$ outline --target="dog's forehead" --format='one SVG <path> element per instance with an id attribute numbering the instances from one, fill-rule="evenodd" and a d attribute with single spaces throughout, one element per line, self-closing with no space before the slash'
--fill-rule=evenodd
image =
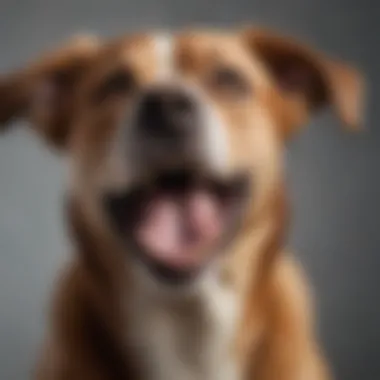
<path id="1" fill-rule="evenodd" d="M 125 37 L 115 46 L 117 53 L 125 63 L 134 67 L 143 68 L 145 73 L 150 73 L 156 76 L 161 77 L 172 75 L 174 70 L 178 68 L 184 60 L 191 61 L 194 65 L 203 66 L 218 62 L 232 63 L 243 68 L 251 66 L 252 61 L 240 38 L 236 35 L 232 33 L 227 33 L 204 31 L 188 31 L 176 33 L 161 31 Z"/>

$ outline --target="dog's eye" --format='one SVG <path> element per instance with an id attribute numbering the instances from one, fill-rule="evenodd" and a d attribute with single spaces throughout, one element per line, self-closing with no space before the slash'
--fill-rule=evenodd
<path id="1" fill-rule="evenodd" d="M 109 96 L 114 95 L 126 95 L 130 93 L 134 88 L 136 84 L 135 79 L 132 73 L 124 68 L 113 72 L 103 81 L 98 89 L 95 94 L 95 98 L 98 102 Z"/>
<path id="2" fill-rule="evenodd" d="M 224 93 L 241 96 L 246 95 L 250 92 L 251 88 L 246 78 L 233 68 L 226 67 L 222 67 L 217 69 L 211 74 L 210 83 L 213 88 Z"/>

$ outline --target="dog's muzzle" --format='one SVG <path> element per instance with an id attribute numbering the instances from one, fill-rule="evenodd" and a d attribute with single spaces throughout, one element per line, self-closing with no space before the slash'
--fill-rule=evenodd
<path id="1" fill-rule="evenodd" d="M 218 127 L 207 117 L 206 104 L 185 88 L 161 85 L 144 91 L 136 105 L 134 119 L 128 130 L 130 134 L 128 139 L 133 155 L 132 160 L 137 179 L 124 189 L 105 192 L 104 197 L 106 210 L 112 224 L 127 246 L 129 251 L 153 273 L 161 279 L 177 283 L 196 277 L 223 250 L 237 230 L 247 200 L 248 177 L 239 173 L 221 178 L 213 168 L 207 155 L 218 141 L 206 138 L 205 131 Z"/>

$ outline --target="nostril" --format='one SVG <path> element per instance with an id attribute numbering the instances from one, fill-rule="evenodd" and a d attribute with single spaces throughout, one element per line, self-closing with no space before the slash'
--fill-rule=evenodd
<path id="1" fill-rule="evenodd" d="M 141 105 L 142 110 L 142 114 L 146 115 L 149 119 L 155 120 L 162 117 L 163 116 L 162 114 L 164 110 L 163 104 L 162 103 L 162 99 L 154 94 L 148 94 L 144 99 L 142 106 Z"/>
<path id="2" fill-rule="evenodd" d="M 185 95 L 180 94 L 178 95 L 174 95 L 172 99 L 172 105 L 173 111 L 175 111 L 181 113 L 186 113 L 193 110 L 193 105 L 192 101 L 189 97 Z"/>
<path id="3" fill-rule="evenodd" d="M 172 109 L 173 116 L 177 121 L 179 125 L 179 127 L 186 127 L 187 122 L 189 118 L 193 115 L 194 111 L 194 105 L 192 101 L 189 97 L 180 95 L 181 96 L 177 96 L 173 97 L 171 105 L 171 111 Z"/>
<path id="4" fill-rule="evenodd" d="M 165 108 L 161 97 L 154 93 L 149 93 L 144 96 L 141 102 L 138 112 L 138 118 L 137 120 L 139 129 L 144 133 L 153 134 L 157 134 L 164 124 L 167 124 L 165 110 Z"/>

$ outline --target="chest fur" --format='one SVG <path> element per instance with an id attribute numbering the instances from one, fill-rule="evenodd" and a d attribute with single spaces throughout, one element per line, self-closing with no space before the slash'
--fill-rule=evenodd
<path id="1" fill-rule="evenodd" d="M 169 299 L 142 297 L 136 297 L 130 310 L 128 336 L 129 341 L 138 356 L 144 380 L 235 380 L 239 379 L 232 346 L 235 334 L 238 314 L 238 303 L 236 297 L 230 290 L 223 288 L 216 284 L 208 284 L 193 295 L 185 299 Z"/>

